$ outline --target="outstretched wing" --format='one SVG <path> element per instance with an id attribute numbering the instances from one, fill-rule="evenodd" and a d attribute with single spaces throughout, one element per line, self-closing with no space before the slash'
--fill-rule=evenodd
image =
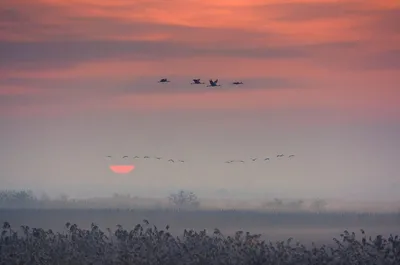
<path id="1" fill-rule="evenodd" d="M 214 82 L 216 85 L 218 83 L 218 79 L 217 78 Z"/>
<path id="2" fill-rule="evenodd" d="M 214 83 L 212 79 L 210 79 L 209 82 L 211 86 L 215 84 Z"/>

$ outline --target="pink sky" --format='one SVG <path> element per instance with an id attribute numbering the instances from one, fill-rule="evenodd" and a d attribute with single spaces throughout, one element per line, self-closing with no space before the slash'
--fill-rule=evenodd
<path id="1" fill-rule="evenodd" d="M 181 0 L 161 1 L 98 1 L 82 0 L 72 1 L 46 0 L 33 1 L 19 0 L 6 0 L 0 10 L 0 45 L 4 53 L 0 65 L 0 98 L 2 115 L 44 115 L 55 108 L 61 113 L 107 109 L 139 110 L 198 109 L 320 109 L 350 113 L 357 118 L 374 117 L 399 117 L 400 93 L 399 88 L 400 34 L 398 30 L 400 7 L 396 1 L 276 1 L 185 1 Z M 196 76 L 204 79 L 219 78 L 225 87 L 222 91 L 198 88 L 193 92 L 189 82 Z M 245 80 L 245 86 L 235 90 L 228 83 L 238 79 Z M 167 77 L 176 82 L 161 86 L 155 82 L 161 77 Z"/>
<path id="2" fill-rule="evenodd" d="M 72 185 L 88 187 L 98 180 L 102 189 L 110 186 L 109 169 L 101 158 L 106 155 L 154 155 L 186 158 L 201 162 L 184 169 L 148 167 L 143 164 L 135 165 L 136 180 L 131 183 L 115 182 L 112 187 L 131 188 L 131 184 L 144 188 L 154 185 L 176 187 L 211 185 L 251 190 L 267 187 L 274 191 L 308 195 L 335 194 L 334 188 L 345 193 L 350 199 L 355 193 L 365 197 L 377 190 L 377 197 L 396 193 L 395 187 L 400 187 L 396 155 L 400 146 L 400 2 L 371 0 L 330 1 L 298 0 L 289 1 L 271 0 L 2 0 L 0 8 L 0 121 L 5 129 L 0 131 L 0 166 L 4 173 L 0 179 L 1 187 L 34 186 L 43 181 L 51 187 Z M 268 169 L 260 168 L 248 171 L 230 171 L 211 161 L 256 156 L 269 156 L 296 152 L 296 160 L 289 166 L 283 162 Z M 211 88 L 190 85 L 192 78 L 219 79 L 222 87 Z M 171 80 L 167 85 L 156 83 L 163 76 Z M 244 81 L 244 86 L 234 87 L 230 83 L 236 80 Z M 242 180 L 242 174 L 255 177 L 252 181 Z M 21 159 L 26 162 L 24 167 L 16 166 Z M 233 176 L 233 181 L 226 181 L 229 174 Z M 359 187 L 358 193 L 348 187 Z M 163 177 L 171 178 L 168 184 Z"/>

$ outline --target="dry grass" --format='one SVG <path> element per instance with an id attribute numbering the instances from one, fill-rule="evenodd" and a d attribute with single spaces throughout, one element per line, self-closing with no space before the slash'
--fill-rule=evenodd
<path id="1" fill-rule="evenodd" d="M 269 242 L 262 240 L 261 235 L 240 231 L 231 236 L 225 236 L 216 228 L 211 234 L 205 231 L 183 230 L 183 237 L 177 237 L 171 234 L 168 227 L 160 229 L 144 220 L 142 224 L 138 224 L 131 230 L 127 230 L 118 224 L 116 230 L 107 229 L 103 231 L 96 225 L 92 223 L 89 229 L 81 229 L 76 224 L 66 223 L 64 231 L 56 232 L 39 228 L 32 228 L 25 226 L 15 228 L 5 221 L 0 240 L 0 264 L 69 264 L 73 265 L 88 264 L 158 264 L 162 265 L 215 264 L 337 264 L 400 264 L 400 237 L 390 235 L 387 239 L 380 235 L 374 238 L 368 237 L 363 230 L 361 238 L 357 239 L 356 234 L 346 231 L 337 238 L 333 239 L 334 246 L 314 246 L 308 247 L 298 242 L 294 243 L 291 239 L 278 242 Z"/>

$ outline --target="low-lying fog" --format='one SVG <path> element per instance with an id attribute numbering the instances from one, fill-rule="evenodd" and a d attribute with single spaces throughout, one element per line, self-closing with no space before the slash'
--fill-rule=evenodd
<path id="1" fill-rule="evenodd" d="M 262 234 L 263 238 L 269 240 L 285 240 L 291 237 L 307 244 L 313 242 L 330 244 L 333 237 L 337 237 L 345 230 L 359 234 L 360 229 L 364 229 L 368 235 L 374 236 L 379 235 L 400 234 L 400 215 L 397 208 L 399 204 L 378 202 L 374 203 L 316 199 L 311 200 L 268 198 L 251 200 L 247 199 L 213 198 L 198 198 L 195 194 L 188 191 L 172 193 L 166 198 L 135 197 L 128 194 L 115 194 L 111 197 L 78 199 L 64 195 L 52 198 L 44 194 L 37 196 L 31 192 L 17 191 L 2 191 L 1 196 L 0 222 L 8 221 L 14 228 L 23 225 L 63 231 L 66 222 L 75 223 L 82 228 L 89 229 L 92 222 L 98 225 L 104 230 L 110 228 L 115 231 L 117 223 L 129 230 L 145 219 L 160 229 L 164 229 L 166 225 L 170 225 L 170 232 L 177 236 L 182 235 L 184 229 L 206 230 L 211 234 L 216 227 L 225 235 L 232 235 L 237 231 L 241 230 L 246 232 Z"/>

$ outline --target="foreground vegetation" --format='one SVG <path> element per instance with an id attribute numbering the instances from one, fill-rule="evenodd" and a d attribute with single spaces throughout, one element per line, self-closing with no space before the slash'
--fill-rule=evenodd
<path id="1" fill-rule="evenodd" d="M 291 238 L 283 242 L 268 242 L 261 240 L 260 235 L 255 235 L 239 231 L 233 236 L 225 236 L 216 228 L 211 235 L 205 231 L 185 230 L 182 237 L 175 237 L 168 230 L 168 226 L 161 230 L 144 220 L 144 225 L 138 224 L 130 232 L 119 225 L 115 231 L 108 230 L 102 231 L 95 223 L 87 230 L 79 228 L 76 224 L 66 223 L 64 232 L 58 232 L 25 226 L 15 229 L 8 222 L 4 223 L 0 241 L 0 264 L 69 264 L 73 265 L 88 264 L 158 264 L 162 265 L 217 264 L 319 264 L 400 264 L 400 237 L 391 235 L 387 239 L 380 235 L 375 238 L 367 237 L 362 229 L 362 239 L 357 239 L 355 233 L 345 232 L 337 239 L 333 238 L 334 246 L 313 246 L 309 248 L 299 243 L 293 243 Z"/>

